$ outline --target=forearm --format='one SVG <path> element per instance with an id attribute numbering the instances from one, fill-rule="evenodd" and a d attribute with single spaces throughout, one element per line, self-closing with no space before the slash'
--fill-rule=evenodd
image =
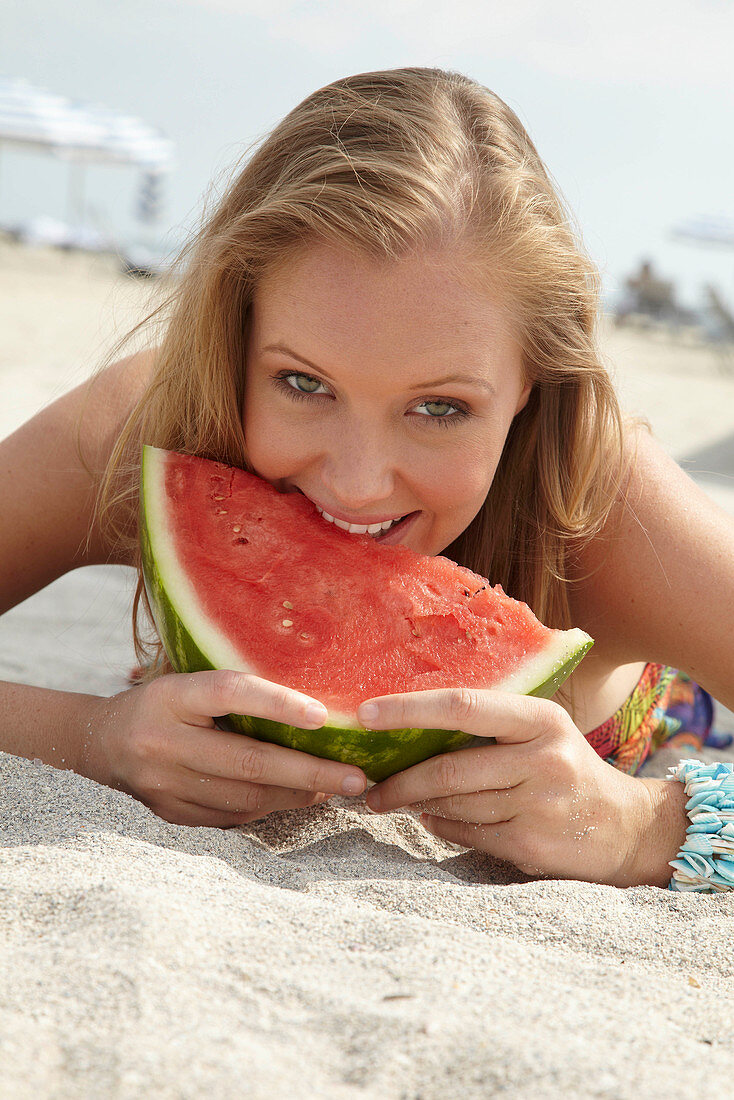
<path id="1" fill-rule="evenodd" d="M 93 732 L 93 716 L 97 714 L 102 701 L 98 696 L 52 690 L 16 683 L 0 681 L 0 751 L 32 759 L 38 759 L 59 768 L 87 774 L 87 752 Z"/>

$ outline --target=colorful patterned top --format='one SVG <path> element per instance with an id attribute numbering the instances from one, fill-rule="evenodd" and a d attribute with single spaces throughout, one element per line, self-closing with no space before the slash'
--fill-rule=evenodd
<path id="1" fill-rule="evenodd" d="M 712 731 L 713 701 L 710 695 L 683 672 L 663 665 L 648 663 L 631 695 L 613 716 L 585 736 L 592 746 L 608 763 L 629 774 L 636 774 L 649 756 L 664 744 L 674 748 L 684 756 L 695 754 L 705 745 L 720 748 L 732 743 L 733 736 Z"/>

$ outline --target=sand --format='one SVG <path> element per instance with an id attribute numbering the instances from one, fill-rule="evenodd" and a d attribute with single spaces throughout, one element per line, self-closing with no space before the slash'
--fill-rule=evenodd
<path id="1" fill-rule="evenodd" d="M 692 896 L 643 887 L 627 890 L 570 881 L 533 881 L 508 866 L 432 838 L 409 812 L 375 817 L 359 799 L 336 799 L 314 810 L 285 812 L 230 831 L 169 825 L 136 800 L 69 772 L 0 753 L 0 1098 L 53 1097 L 382 1098 L 413 1100 L 494 1096 L 689 1097 L 704 1084 L 710 1095 L 728 1095 L 734 1068 L 732 1047 L 734 895 Z M 0 247 L 0 414 L 3 433 L 85 374 L 113 337 L 116 321 L 126 323 L 143 307 L 146 285 L 121 280 L 105 260 Z M 132 658 L 128 617 L 132 575 L 125 569 L 93 567 L 66 576 L 0 619 L 0 678 L 109 695 L 123 689 Z M 606 334 L 627 407 L 647 415 L 670 453 L 699 463 L 698 477 L 724 508 L 732 504 L 734 379 L 722 376 L 710 349 L 625 330 Z M 662 776 L 672 759 L 660 753 L 646 772 Z M 721 712 L 720 725 L 734 729 L 733 716 Z"/>

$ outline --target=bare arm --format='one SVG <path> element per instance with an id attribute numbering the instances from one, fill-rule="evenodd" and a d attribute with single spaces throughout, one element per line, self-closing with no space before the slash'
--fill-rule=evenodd
<path id="1" fill-rule="evenodd" d="M 93 517 L 97 488 L 113 445 L 146 380 L 151 360 L 149 352 L 124 360 L 49 405 L 0 444 L 0 611 L 8 610 L 65 573 L 84 565 L 117 560 L 109 551 L 102 533 L 94 526 Z M 0 749 L 80 771 L 80 746 L 87 715 L 97 697 L 12 683 L 0 683 Z"/>
<path id="2" fill-rule="evenodd" d="M 91 730 L 95 709 L 105 701 L 100 697 L 80 693 L 59 691 L 22 684 L 0 681 L 0 751 L 32 759 L 39 759 L 58 768 L 88 774 L 88 770 L 84 765 L 84 754 L 87 732 Z M 109 776 L 99 774 L 92 777 L 109 784 Z"/>
<path id="3" fill-rule="evenodd" d="M 731 628 L 734 611 L 734 518 L 721 509 L 665 454 L 656 440 L 642 431 L 629 490 L 630 508 L 622 508 L 620 526 L 595 544 L 583 559 L 583 571 L 592 573 L 583 593 L 585 626 L 621 663 L 633 661 L 656 661 L 682 669 L 728 707 L 734 708 L 734 633 Z"/>
<path id="4" fill-rule="evenodd" d="M 113 446 L 135 401 L 142 391 L 150 366 L 150 353 L 143 353 L 115 364 L 91 382 L 87 382 L 53 402 L 0 444 L 0 504 L 3 520 L 0 530 L 0 615 L 66 572 L 85 565 L 117 560 L 111 553 L 103 534 L 93 523 L 94 506 L 99 483 Z"/>
<path id="5" fill-rule="evenodd" d="M 655 661 L 683 670 L 725 705 L 734 708 L 734 633 L 731 626 L 734 609 L 734 518 L 718 507 L 664 452 L 655 439 L 641 431 L 629 489 L 629 508 L 622 507 L 618 523 L 585 554 L 582 567 L 592 575 L 585 585 L 582 601 L 586 626 L 620 664 L 632 661 Z M 646 791 L 648 802 L 639 838 L 637 861 L 631 881 L 664 887 L 672 876 L 669 861 L 675 858 L 683 842 L 688 822 L 683 784 L 644 777 L 638 781 Z"/>

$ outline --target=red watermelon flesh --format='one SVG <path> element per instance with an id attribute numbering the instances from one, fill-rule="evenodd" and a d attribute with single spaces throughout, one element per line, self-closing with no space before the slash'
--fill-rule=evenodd
<path id="1" fill-rule="evenodd" d="M 352 535 L 324 521 L 311 501 L 298 492 L 282 494 L 257 476 L 216 462 L 145 447 L 143 474 L 144 561 L 149 561 L 146 578 L 158 624 L 175 668 L 192 667 L 181 631 L 170 628 L 170 604 L 210 666 L 239 668 L 300 690 L 326 703 L 331 721 L 353 726 L 359 702 L 378 695 L 454 686 L 493 688 L 548 695 L 577 663 L 592 641 L 581 631 L 556 631 L 541 625 L 526 604 L 514 600 L 480 576 L 444 557 L 427 557 L 402 546 L 382 546 L 367 535 Z"/>

